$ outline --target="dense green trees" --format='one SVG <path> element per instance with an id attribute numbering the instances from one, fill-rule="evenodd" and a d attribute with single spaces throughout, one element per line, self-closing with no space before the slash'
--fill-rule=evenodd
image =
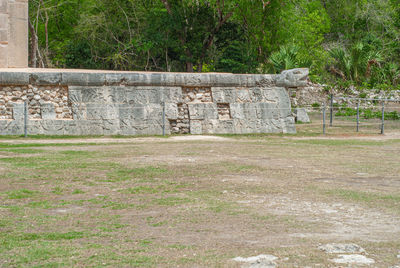
<path id="1" fill-rule="evenodd" d="M 345 86 L 350 83 L 366 87 L 396 87 L 400 81 L 400 42 L 400 0 L 126 0 L 30 0 L 31 65 L 35 66 L 129 70 L 175 71 L 191 71 L 204 72 L 215 71 L 240 73 L 261 72 L 279 72 L 285 68 L 310 67 L 313 80 Z"/>

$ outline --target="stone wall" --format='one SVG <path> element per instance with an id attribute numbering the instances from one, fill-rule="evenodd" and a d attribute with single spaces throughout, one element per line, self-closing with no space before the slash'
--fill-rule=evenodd
<path id="1" fill-rule="evenodd" d="M 21 68 L 28 67 L 28 0 L 0 0 L 0 68 Z"/>
<path id="2" fill-rule="evenodd" d="M 307 82 L 308 69 L 298 69 L 286 71 L 279 75 L 243 75 L 221 74 L 164 73 L 114 72 L 99 71 L 47 70 L 36 69 L 20 70 L 10 70 L 2 69 L 0 73 L 0 135 L 16 135 L 24 133 L 24 101 L 28 106 L 29 119 L 27 127 L 29 134 L 68 135 L 125 135 L 162 134 L 164 129 L 166 134 L 175 133 L 207 134 L 218 133 L 295 133 L 295 127 L 287 88 L 304 86 Z"/>

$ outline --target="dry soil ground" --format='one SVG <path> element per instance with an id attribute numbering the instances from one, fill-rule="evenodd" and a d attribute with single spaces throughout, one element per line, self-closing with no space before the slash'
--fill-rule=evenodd
<path id="1" fill-rule="evenodd" d="M 246 257 L 268 254 L 276 256 L 275 264 L 281 267 L 341 267 L 332 261 L 339 254 L 328 254 L 317 247 L 330 243 L 355 243 L 366 250 L 360 254 L 376 262 L 369 267 L 388 267 L 400 265 L 400 180 L 400 137 L 392 134 L 382 138 L 378 136 L 332 136 L 328 138 L 288 136 L 264 136 L 200 137 L 182 136 L 166 138 L 108 139 L 78 139 L 0 140 L 0 267 L 99 267 L 239 267 L 244 264 L 231 260 L 239 256 Z"/>

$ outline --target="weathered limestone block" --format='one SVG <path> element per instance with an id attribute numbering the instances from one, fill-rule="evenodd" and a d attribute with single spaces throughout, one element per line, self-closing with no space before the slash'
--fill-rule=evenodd
<path id="1" fill-rule="evenodd" d="M 82 104 L 72 104 L 71 108 L 72 112 L 72 119 L 77 120 L 86 120 L 87 118 L 87 114 L 86 105 Z"/>
<path id="2" fill-rule="evenodd" d="M 25 108 L 24 103 L 14 103 L 12 104 L 13 114 L 13 119 L 20 122 L 23 122 L 24 120 L 25 115 L 24 114 Z"/>
<path id="3" fill-rule="evenodd" d="M 202 134 L 203 134 L 203 132 L 202 121 L 200 120 L 191 120 L 190 125 L 190 133 L 193 134 L 197 135 Z"/>
<path id="4" fill-rule="evenodd" d="M 294 117 L 290 116 L 281 119 L 282 132 L 285 134 L 295 134 L 296 132 L 295 124 L 295 120 Z"/>
<path id="5" fill-rule="evenodd" d="M 72 86 L 70 87 L 69 88 L 69 93 L 68 91 L 69 96 L 69 100 L 72 104 L 77 105 L 81 104 L 82 102 L 82 92 L 81 87 L 78 87 Z"/>
<path id="6" fill-rule="evenodd" d="M 282 71 L 282 72 L 279 77 L 278 75 L 277 84 L 278 86 L 287 87 L 302 87 L 307 86 L 308 83 L 307 78 L 308 80 L 309 69 L 305 68 L 298 68 L 296 69 Z"/>
<path id="7" fill-rule="evenodd" d="M 156 88 L 152 87 L 147 89 L 148 93 L 148 103 L 152 103 L 161 104 L 164 100 L 164 88 Z"/>
<path id="8" fill-rule="evenodd" d="M 218 119 L 218 112 L 217 105 L 214 103 L 196 103 L 194 104 L 190 104 L 188 105 L 189 109 L 189 116 L 191 120 L 201 120 L 206 118 L 209 119 Z"/>
<path id="9" fill-rule="evenodd" d="M 276 103 L 280 102 L 280 101 L 279 97 L 281 92 L 285 93 L 287 89 L 283 88 L 272 87 L 270 88 L 260 88 L 260 102 L 265 102 L 278 104 Z"/>
<path id="10" fill-rule="evenodd" d="M 8 13 L 9 17 L 8 24 L 8 67 L 15 68 L 26 68 L 28 65 L 28 0 L 20 0 L 16 1 L 12 0 L 13 1 L 8 1 Z"/>
<path id="11" fill-rule="evenodd" d="M 149 95 L 148 97 L 149 91 L 145 89 L 141 89 L 129 87 L 131 88 L 127 89 L 126 95 L 126 99 L 129 104 L 148 104 L 149 102 Z"/>
<path id="12" fill-rule="evenodd" d="M 117 117 L 117 119 L 110 119 L 112 120 L 107 119 L 103 120 L 102 127 L 103 125 L 103 131 L 104 135 L 119 135 L 120 133 L 120 121 Z"/>
<path id="13" fill-rule="evenodd" d="M 215 103 L 231 103 L 236 102 L 236 97 L 237 99 L 236 92 L 236 88 L 231 88 L 217 87 L 211 87 L 213 100 Z"/>
<path id="14" fill-rule="evenodd" d="M 104 73 L 92 72 L 91 73 L 85 72 L 63 72 L 61 78 L 61 85 L 68 86 L 101 86 L 106 85 L 106 74 Z"/>
<path id="15" fill-rule="evenodd" d="M 223 121 L 216 119 L 207 119 L 202 121 L 203 129 L 203 134 L 233 134 L 235 133 L 234 129 L 233 120 L 223 120 Z"/>
<path id="16" fill-rule="evenodd" d="M 162 104 L 155 103 L 151 103 L 146 106 L 147 114 L 148 115 L 147 120 L 158 121 L 156 122 L 161 122 L 163 114 L 162 112 L 163 108 Z"/>
<path id="17" fill-rule="evenodd" d="M 55 108 L 53 103 L 42 103 L 41 106 L 41 113 L 42 119 L 47 120 L 54 120 L 56 119 L 56 115 Z"/>
<path id="18" fill-rule="evenodd" d="M 30 84 L 33 85 L 59 85 L 61 82 L 62 78 L 62 74 L 61 73 L 47 72 L 49 73 L 43 72 L 38 72 L 40 73 L 35 73 L 30 75 Z"/>
<path id="19" fill-rule="evenodd" d="M 164 96 L 163 101 L 173 103 L 181 103 L 182 101 L 182 88 L 180 87 L 165 87 L 164 90 Z"/>
<path id="20" fill-rule="evenodd" d="M 261 118 L 262 114 L 260 104 L 256 103 L 234 103 L 230 105 L 232 119 L 257 119 Z"/>
<path id="21" fill-rule="evenodd" d="M 24 134 L 24 124 L 23 120 L 12 120 L 14 121 L 6 120 L 0 120 L 0 134 L 3 135 L 19 135 Z"/>
<path id="22" fill-rule="evenodd" d="M 58 135 L 64 135 L 64 121 L 62 120 L 32 120 L 34 121 L 30 121 L 30 127 L 28 131 L 31 134 L 37 134 Z"/>
<path id="23" fill-rule="evenodd" d="M 0 43 L 0 68 L 4 68 L 8 66 L 8 44 L 2 43 Z M 7 31 L 6 34 L 8 33 Z M 4 42 L 6 42 L 5 40 Z"/>
<path id="24" fill-rule="evenodd" d="M 165 106 L 165 111 L 166 119 L 173 120 L 177 120 L 178 118 L 178 110 L 177 103 L 166 103 Z"/>
<path id="25" fill-rule="evenodd" d="M 310 119 L 306 110 L 307 109 L 301 108 L 295 108 L 294 111 L 296 122 L 310 123 Z"/>
<path id="26" fill-rule="evenodd" d="M 109 104 L 88 103 L 87 105 L 86 103 L 86 114 L 87 112 L 86 118 L 89 120 L 115 120 L 119 119 L 119 106 L 111 104 L 110 104 Z"/>
<path id="27" fill-rule="evenodd" d="M 148 112 L 146 108 L 146 105 L 142 104 L 137 104 L 131 105 L 125 104 L 127 105 L 120 105 L 119 108 L 119 118 L 122 120 L 143 120 L 147 118 L 148 118 Z"/>
<path id="28" fill-rule="evenodd" d="M 5 72 L 0 72 L 0 84 L 3 85 L 29 85 L 29 80 L 30 74 L 26 72 L 19 72 L 7 71 Z"/>
<path id="29" fill-rule="evenodd" d="M 236 102 L 242 103 L 246 103 L 251 102 L 251 99 L 250 94 L 248 88 L 237 88 L 236 94 L 237 96 Z"/>

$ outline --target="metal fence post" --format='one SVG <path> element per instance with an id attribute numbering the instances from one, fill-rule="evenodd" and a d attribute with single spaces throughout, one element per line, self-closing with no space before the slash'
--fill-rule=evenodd
<path id="1" fill-rule="evenodd" d="M 28 118 L 28 104 L 26 100 L 24 103 L 24 137 L 27 138 L 28 134 L 27 128 Z"/>
<path id="2" fill-rule="evenodd" d="M 358 100 L 357 105 L 357 127 L 356 131 L 359 132 L 360 115 L 360 100 Z"/>
<path id="3" fill-rule="evenodd" d="M 161 135 L 165 136 L 165 120 L 166 122 L 165 118 L 166 116 L 165 109 L 165 102 L 163 102 L 162 105 L 162 130 L 163 134 Z"/>
<path id="4" fill-rule="evenodd" d="M 326 105 L 324 102 L 323 107 L 323 134 L 326 134 Z"/>
<path id="5" fill-rule="evenodd" d="M 382 103 L 382 119 L 381 132 L 382 136 L 384 134 L 384 130 L 385 118 L 385 104 L 383 100 Z"/>
<path id="6" fill-rule="evenodd" d="M 333 94 L 331 94 L 330 97 L 330 127 L 334 126 L 333 125 Z"/>

